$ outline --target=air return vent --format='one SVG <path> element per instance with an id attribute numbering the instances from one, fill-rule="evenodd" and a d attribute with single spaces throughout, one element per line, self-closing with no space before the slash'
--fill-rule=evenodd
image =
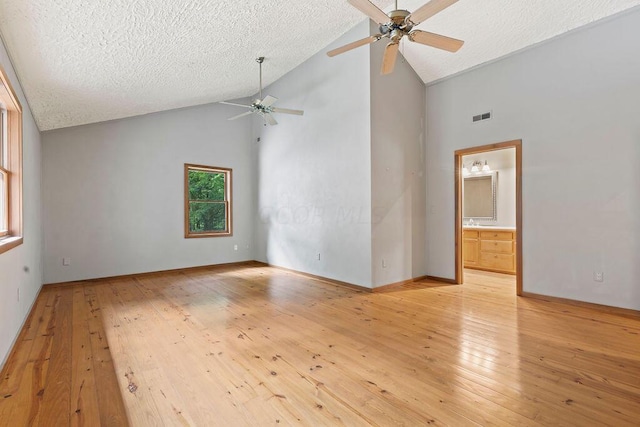
<path id="1" fill-rule="evenodd" d="M 488 112 L 476 115 L 473 116 L 472 120 L 474 123 L 477 122 L 486 120 L 491 119 L 492 115 L 492 112 L 490 111 Z"/>

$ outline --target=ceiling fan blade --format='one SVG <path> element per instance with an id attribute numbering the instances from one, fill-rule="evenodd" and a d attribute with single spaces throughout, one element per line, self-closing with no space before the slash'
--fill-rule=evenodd
<path id="1" fill-rule="evenodd" d="M 382 65 L 381 74 L 385 75 L 393 72 L 394 68 L 399 47 L 399 42 L 391 42 L 386 46 L 383 58 Z"/>
<path id="2" fill-rule="evenodd" d="M 247 108 L 252 108 L 252 106 L 248 105 L 239 104 L 230 102 L 223 101 L 218 103 L 222 104 L 235 106 Z"/>
<path id="3" fill-rule="evenodd" d="M 265 108 L 266 107 L 273 105 L 279 99 L 272 96 L 268 95 L 261 101 L 261 106 L 262 104 Z"/>
<path id="4" fill-rule="evenodd" d="M 253 113 L 253 111 L 247 111 L 249 112 L 242 113 L 240 114 L 227 119 L 228 120 L 233 120 L 249 115 Z"/>
<path id="5" fill-rule="evenodd" d="M 265 113 L 264 116 L 266 122 L 270 125 L 276 125 L 278 124 L 274 117 L 269 113 Z"/>
<path id="6" fill-rule="evenodd" d="M 327 52 L 328 57 L 332 57 L 343 53 L 361 46 L 375 42 L 379 40 L 382 36 L 381 33 L 373 36 L 367 37 L 357 41 L 347 44 L 343 46 Z"/>
<path id="7" fill-rule="evenodd" d="M 461 48 L 464 43 L 464 41 L 433 33 L 419 30 L 413 30 L 408 36 L 411 41 L 452 52 L 457 52 Z"/>
<path id="8" fill-rule="evenodd" d="M 297 110 L 281 108 L 274 107 L 272 110 L 273 112 L 280 113 L 290 114 L 299 115 L 303 115 L 304 113 L 305 112 L 301 110 Z"/>
<path id="9" fill-rule="evenodd" d="M 374 4 L 367 0 L 347 0 L 350 4 L 379 24 L 383 24 L 389 22 L 390 20 L 386 13 L 380 9 Z"/>
<path id="10" fill-rule="evenodd" d="M 406 20 L 410 21 L 416 25 L 433 16 L 440 12 L 446 8 L 457 2 L 459 0 L 432 0 L 416 10 L 408 16 L 407 16 Z"/>

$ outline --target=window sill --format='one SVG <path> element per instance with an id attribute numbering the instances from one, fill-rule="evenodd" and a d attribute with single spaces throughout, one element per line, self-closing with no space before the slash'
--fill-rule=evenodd
<path id="1" fill-rule="evenodd" d="M 187 234 L 183 237 L 188 238 L 199 238 L 218 237 L 226 237 L 234 235 L 230 232 L 220 232 L 218 233 L 193 233 Z"/>
<path id="2" fill-rule="evenodd" d="M 18 246 L 23 243 L 23 237 L 21 236 L 17 236 L 13 237 L 11 236 L 9 237 L 1 238 L 0 241 L 0 254 L 8 251 Z"/>

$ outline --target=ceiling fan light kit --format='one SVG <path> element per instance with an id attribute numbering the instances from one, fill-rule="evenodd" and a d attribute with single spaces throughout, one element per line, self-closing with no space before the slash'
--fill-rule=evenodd
<path id="1" fill-rule="evenodd" d="M 273 96 L 267 95 L 263 100 L 262 95 L 262 64 L 265 58 L 263 57 L 259 57 L 255 59 L 259 64 L 260 71 L 259 84 L 259 98 L 254 100 L 251 105 L 238 104 L 224 101 L 219 103 L 223 104 L 246 108 L 251 110 L 229 118 L 228 120 L 235 120 L 242 117 L 250 115 L 254 113 L 263 117 L 265 121 L 265 125 L 275 125 L 279 123 L 273 117 L 272 113 L 279 113 L 297 115 L 303 115 L 304 111 L 298 110 L 274 107 L 272 106 L 279 100 Z"/>
<path id="2" fill-rule="evenodd" d="M 379 34 L 373 35 L 332 50 L 326 53 L 330 58 L 364 45 L 376 42 L 383 38 L 389 38 L 390 40 L 385 49 L 382 63 L 381 74 L 390 74 L 394 69 L 400 41 L 406 36 L 411 41 L 451 52 L 457 52 L 465 42 L 460 40 L 441 35 L 415 29 L 414 28 L 425 20 L 433 16 L 459 0 L 432 0 L 412 13 L 407 10 L 399 9 L 396 0 L 395 9 L 387 14 L 368 0 L 347 0 L 350 4 L 358 9 L 371 19 L 379 24 Z"/>

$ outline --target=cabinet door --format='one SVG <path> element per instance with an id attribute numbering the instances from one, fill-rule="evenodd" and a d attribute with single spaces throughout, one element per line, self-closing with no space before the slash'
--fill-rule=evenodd
<path id="1" fill-rule="evenodd" d="M 464 266 L 473 266 L 477 265 L 478 261 L 478 256 L 479 248 L 478 239 L 471 239 L 465 238 L 463 242 L 463 252 Z"/>

